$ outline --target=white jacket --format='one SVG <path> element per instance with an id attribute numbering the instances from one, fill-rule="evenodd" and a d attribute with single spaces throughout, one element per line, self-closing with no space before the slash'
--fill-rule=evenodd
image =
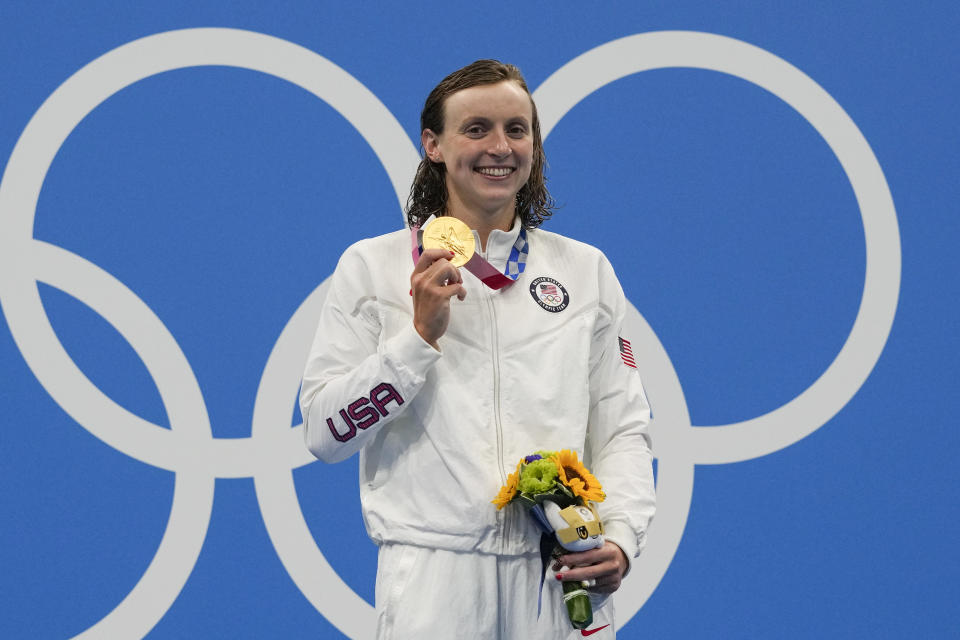
<path id="1" fill-rule="evenodd" d="M 366 529 L 375 543 L 394 542 L 454 550 L 504 554 L 537 553 L 540 534 L 529 515 L 516 504 L 498 511 L 491 501 L 521 458 L 537 450 L 576 449 L 603 487 L 608 499 L 598 506 L 609 539 L 621 547 L 629 559 L 639 554 L 654 507 L 654 486 L 648 433 L 649 409 L 637 370 L 624 362 L 618 336 L 626 305 L 622 290 L 605 255 L 592 247 L 543 230 L 528 230 L 529 258 L 517 282 L 499 291 L 491 290 L 464 269 L 465 301 L 451 300 L 450 324 L 436 351 L 413 329 L 409 278 L 413 268 L 409 230 L 403 230 L 354 244 L 342 256 L 334 274 L 305 371 L 300 398 L 307 448 L 325 462 L 338 462 L 359 451 L 360 492 Z M 520 228 L 518 221 L 510 232 L 492 231 L 488 240 L 487 259 L 502 271 Z M 542 293 L 549 303 L 537 302 Z"/>

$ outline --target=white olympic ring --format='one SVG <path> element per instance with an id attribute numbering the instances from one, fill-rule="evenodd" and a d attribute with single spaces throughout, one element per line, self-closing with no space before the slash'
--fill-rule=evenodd
<path id="1" fill-rule="evenodd" d="M 221 65 L 257 70 L 288 80 L 326 101 L 357 128 L 384 165 L 402 207 L 419 156 L 393 115 L 361 84 L 325 58 L 289 42 L 258 33 L 228 29 L 188 29 L 149 36 L 110 51 L 71 76 L 38 110 L 14 147 L 0 186 L 0 298 L 14 341 L 43 387 L 76 421 L 106 443 L 142 461 L 177 473 L 171 517 L 154 559 L 132 591 L 115 609 L 78 637 L 101 638 L 142 637 L 160 620 L 178 595 L 197 560 L 212 509 L 214 481 L 217 477 L 253 477 L 260 509 L 273 544 L 291 578 L 321 614 L 350 637 L 372 637 L 375 623 L 372 607 L 349 588 L 326 562 L 305 522 L 296 497 L 292 470 L 313 460 L 302 445 L 301 427 L 286 427 L 328 282 L 314 289 L 283 329 L 265 367 L 256 396 L 251 437 L 242 439 L 213 439 L 201 391 L 184 354 L 159 318 L 127 287 L 85 259 L 31 237 L 41 185 L 57 151 L 74 127 L 106 98 L 136 81 L 164 71 L 201 65 Z M 652 425 L 658 461 L 658 514 L 649 532 L 647 548 L 616 595 L 620 628 L 638 611 L 662 578 L 680 542 L 691 500 L 694 464 L 733 462 L 771 453 L 804 437 L 833 417 L 851 399 L 875 366 L 890 330 L 899 292 L 900 250 L 895 210 L 883 174 L 865 139 L 839 105 L 809 77 L 775 55 L 737 40 L 697 32 L 658 32 L 631 36 L 604 44 L 563 65 L 535 93 L 545 138 L 566 112 L 593 92 L 614 80 L 652 68 L 687 67 L 715 70 L 743 78 L 775 94 L 806 118 L 828 143 L 848 175 L 860 208 L 867 244 L 867 266 L 863 295 L 855 324 L 843 348 L 821 377 L 790 403 L 764 416 L 722 427 L 692 427 L 678 377 L 656 335 L 632 304 L 623 330 L 633 338 L 634 354 L 658 413 Z M 128 412 L 101 393 L 76 366 L 57 339 L 39 299 L 38 280 L 58 288 L 87 304 L 116 328 L 144 362 L 157 385 L 172 428 L 162 429 Z"/>
<path id="2" fill-rule="evenodd" d="M 807 389 L 787 404 L 762 416 L 731 425 L 705 427 L 691 426 L 679 381 L 666 353 L 650 327 L 632 305 L 625 322 L 624 333 L 640 337 L 633 341 L 635 359 L 658 412 L 651 426 L 658 460 L 658 511 L 650 528 L 648 547 L 615 596 L 618 614 L 625 612 L 627 621 L 638 611 L 664 575 L 682 536 L 692 494 L 693 465 L 736 462 L 772 453 L 805 437 L 831 419 L 853 397 L 875 366 L 891 329 L 899 295 L 901 256 L 896 212 L 882 169 L 863 135 L 842 108 L 822 87 L 794 66 L 767 51 L 732 38 L 696 32 L 666 31 L 630 36 L 606 43 L 573 59 L 549 77 L 535 92 L 544 140 L 560 119 L 581 100 L 612 81 L 646 70 L 681 67 L 712 70 L 742 78 L 777 96 L 804 117 L 830 146 L 847 175 L 859 204 L 866 240 L 866 272 L 861 304 L 849 337 L 827 370 Z"/>
<path id="3" fill-rule="evenodd" d="M 60 86 L 35 113 L 13 150 L 0 186 L 0 296 L 11 334 L 37 379 L 72 418 L 106 443 L 143 462 L 177 472 L 170 522 L 154 559 L 131 593 L 112 611 L 80 636 L 87 638 L 143 637 L 166 613 L 187 580 L 198 557 L 212 509 L 214 482 L 216 477 L 254 477 L 258 495 L 271 494 L 260 504 L 269 534 L 294 582 L 321 613 L 348 635 L 365 638 L 373 633 L 371 606 L 346 586 L 324 560 L 303 520 L 292 484 L 292 469 L 315 460 L 303 446 L 302 428 L 285 429 L 311 340 L 284 350 L 303 318 L 314 327 L 325 290 L 322 284 L 301 306 L 274 347 L 258 389 L 251 438 L 213 438 L 199 385 L 179 346 L 156 315 L 128 288 L 99 268 L 74 254 L 31 238 L 36 205 L 45 175 L 64 140 L 82 119 L 107 98 L 130 84 L 164 71 L 200 65 L 231 66 L 260 71 L 288 80 L 321 98 L 350 121 L 371 146 L 388 173 L 401 206 L 418 162 L 418 154 L 396 119 L 360 82 L 321 56 L 284 40 L 251 32 L 227 29 L 191 29 L 154 35 L 118 47 L 85 66 Z M 160 393 L 173 429 L 164 429 L 126 411 L 101 393 L 72 361 L 56 337 L 40 301 L 36 280 L 66 291 L 101 315 L 127 340 L 146 365 Z"/>

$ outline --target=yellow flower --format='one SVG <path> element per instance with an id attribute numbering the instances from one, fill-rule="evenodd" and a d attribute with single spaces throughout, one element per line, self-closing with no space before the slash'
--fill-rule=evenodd
<path id="1" fill-rule="evenodd" d="M 555 461 L 559 470 L 559 478 L 561 482 L 571 489 L 575 495 L 584 499 L 600 502 L 606 498 L 596 477 L 579 461 L 577 452 L 565 449 L 560 451 L 551 458 Z"/>
<path id="2" fill-rule="evenodd" d="M 518 486 L 521 466 L 524 461 L 522 458 L 518 463 L 514 473 L 509 474 L 506 485 L 501 488 L 498 494 L 492 503 L 496 505 L 498 510 L 502 509 L 505 506 L 513 499 L 516 494 Z"/>

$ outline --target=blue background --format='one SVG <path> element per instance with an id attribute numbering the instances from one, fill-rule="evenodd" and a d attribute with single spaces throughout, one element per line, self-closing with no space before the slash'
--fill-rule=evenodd
<path id="1" fill-rule="evenodd" d="M 463 6 L 426 2 L 414 7 L 302 2 L 164 3 L 90 2 L 0 3 L 0 168 L 42 101 L 84 64 L 127 41 L 171 29 L 214 26 L 255 30 L 297 43 L 331 60 L 367 86 L 417 141 L 421 100 L 446 73 L 482 56 L 518 63 L 533 90 L 569 59 L 615 38 L 668 28 L 727 35 L 764 48 L 801 69 L 831 94 L 863 132 L 885 173 L 897 210 L 904 256 L 900 302 L 888 344 L 866 383 L 842 411 L 814 434 L 774 454 L 740 463 L 697 467 L 688 526 L 673 561 L 656 591 L 619 637 L 948 637 L 957 634 L 958 555 L 952 541 L 958 514 L 957 356 L 958 118 L 959 11 L 954 3 L 809 2 L 793 8 L 762 2 L 529 3 L 512 6 Z M 585 99 L 563 118 L 546 141 L 551 190 L 563 206 L 545 228 L 595 243 L 611 257 L 628 297 L 650 323 L 676 367 L 694 425 L 725 424 L 773 411 L 808 387 L 833 359 L 852 327 L 862 289 L 865 259 L 863 228 L 849 182 L 827 145 L 802 117 L 766 91 L 737 78 L 698 69 L 650 71 L 616 81 Z M 38 205 L 35 237 L 70 250 L 105 269 L 145 301 L 173 334 L 197 374 L 217 438 L 248 436 L 256 387 L 273 343 L 299 303 L 331 272 L 341 251 L 359 237 L 398 229 L 401 215 L 386 173 L 371 149 L 339 113 L 301 89 L 271 76 L 234 68 L 206 67 L 162 73 L 120 91 L 91 113 L 70 135 L 50 169 Z M 2 497 L 5 521 L 0 531 L 0 638 L 62 638 L 78 634 L 107 614 L 132 588 L 153 556 L 169 515 L 174 475 L 132 459 L 97 440 L 65 414 L 33 377 L 0 317 Z M 290 580 L 269 542 L 249 479 L 218 479 L 212 519 L 200 558 L 178 599 L 148 638 L 271 638 L 339 637 Z M 72 297 L 42 284 L 44 305 L 67 351 L 104 394 L 145 419 L 167 426 L 165 408 L 142 362 L 107 322 Z M 331 512 L 343 514 L 343 533 L 317 542 L 345 581 L 372 603 L 375 553 L 359 522 L 355 459 L 332 468 L 313 464 L 293 472 L 310 529 L 320 532 Z"/>

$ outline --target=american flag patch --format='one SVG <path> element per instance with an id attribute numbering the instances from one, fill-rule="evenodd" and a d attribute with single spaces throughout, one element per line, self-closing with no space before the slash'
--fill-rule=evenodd
<path id="1" fill-rule="evenodd" d="M 622 338 L 623 337 L 618 337 L 620 354 L 623 361 L 628 367 L 636 368 L 636 364 L 634 358 L 631 346 L 629 341 Z"/>

